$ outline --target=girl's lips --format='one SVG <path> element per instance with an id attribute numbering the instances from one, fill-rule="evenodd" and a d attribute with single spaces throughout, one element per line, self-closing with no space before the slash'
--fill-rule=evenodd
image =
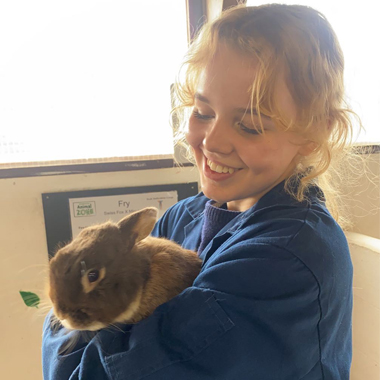
<path id="1" fill-rule="evenodd" d="M 213 172 L 207 164 L 207 159 L 204 155 L 203 166 L 203 172 L 206 177 L 214 181 L 223 181 L 235 175 L 240 169 L 239 169 L 232 173 L 218 173 L 214 171 Z"/>

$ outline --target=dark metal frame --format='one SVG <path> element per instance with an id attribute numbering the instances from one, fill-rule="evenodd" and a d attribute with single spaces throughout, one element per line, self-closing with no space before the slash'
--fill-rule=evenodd
<path id="1" fill-rule="evenodd" d="M 119 162 L 112 162 L 98 163 L 80 164 L 64 165 L 16 168 L 4 169 L 0 169 L 0 179 L 9 178 L 33 177 L 76 174 L 93 173 L 112 172 L 125 171 L 146 170 L 168 168 L 178 167 L 179 165 L 172 159 L 160 159 L 156 160 L 127 161 Z M 193 164 L 189 162 L 184 162 L 179 166 L 193 166 Z"/>
<path id="2" fill-rule="evenodd" d="M 43 193 L 42 196 L 45 226 L 49 258 L 53 257 L 58 247 L 67 243 L 72 239 L 69 200 L 73 198 L 92 197 L 145 193 L 156 192 L 177 191 L 178 197 L 178 201 L 194 195 L 198 193 L 198 182 L 192 182 L 189 183 L 141 186 L 135 187 L 111 188 L 84 190 L 71 191 L 52 193 Z"/>

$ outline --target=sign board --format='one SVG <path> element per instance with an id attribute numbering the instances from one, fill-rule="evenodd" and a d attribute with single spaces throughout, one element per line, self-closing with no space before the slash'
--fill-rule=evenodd
<path id="1" fill-rule="evenodd" d="M 109 220 L 117 222 L 128 214 L 146 207 L 153 206 L 159 209 L 159 218 L 171 206 L 178 202 L 178 191 L 169 191 L 167 192 L 158 192 L 134 194 L 125 194 L 93 197 L 73 198 L 69 198 L 70 217 L 72 236 L 74 239 L 83 228 Z"/>
<path id="2" fill-rule="evenodd" d="M 179 201 L 193 195 L 198 194 L 198 185 L 195 181 L 194 183 L 150 186 L 107 189 L 102 189 L 42 194 L 48 250 L 49 256 L 53 257 L 58 247 L 68 242 L 77 236 L 81 230 L 91 225 L 102 223 L 110 220 L 116 223 L 125 216 L 144 207 L 156 207 L 159 211 L 159 217 L 161 217 L 167 209 Z"/>

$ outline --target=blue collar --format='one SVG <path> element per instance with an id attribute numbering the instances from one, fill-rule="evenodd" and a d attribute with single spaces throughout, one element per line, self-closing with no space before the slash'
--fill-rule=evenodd
<path id="1" fill-rule="evenodd" d="M 274 205 L 278 205 L 283 204 L 287 206 L 292 206 L 302 208 L 306 207 L 312 203 L 316 202 L 323 205 L 325 201 L 323 191 L 316 185 L 311 185 L 306 194 L 307 198 L 304 202 L 299 202 L 296 200 L 289 194 L 285 191 L 284 186 L 285 181 L 282 181 L 263 196 L 260 198 L 258 202 L 249 209 L 240 214 L 241 223 L 236 223 L 234 229 L 241 225 L 247 219 L 258 212 Z M 210 200 L 201 192 L 195 196 L 191 202 L 187 203 L 185 207 L 194 220 L 203 215 L 206 203 Z"/>

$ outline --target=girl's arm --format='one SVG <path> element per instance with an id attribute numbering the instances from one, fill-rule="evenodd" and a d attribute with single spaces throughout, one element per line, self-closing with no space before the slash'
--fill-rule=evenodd
<path id="1" fill-rule="evenodd" d="M 319 300 L 319 286 L 313 274 L 303 263 L 284 249 L 265 244 L 238 244 L 210 259 L 192 286 L 167 303 L 159 307 L 154 314 L 137 324 L 116 329 L 102 330 L 87 344 L 80 342 L 68 356 L 59 356 L 58 351 L 67 338 L 51 331 L 47 318 L 44 328 L 43 345 L 43 368 L 45 380 L 82 379 L 98 380 L 103 379 L 143 380 L 194 379 L 200 380 L 213 379 L 245 379 L 256 378 L 261 380 L 279 378 L 283 380 L 299 378 L 323 378 L 321 360 L 320 345 L 325 336 L 320 336 L 319 325 L 322 313 Z M 348 355 L 349 337 L 344 337 L 338 342 L 336 337 L 331 337 L 341 348 L 341 355 Z M 345 310 L 331 308 L 331 314 Z"/>

